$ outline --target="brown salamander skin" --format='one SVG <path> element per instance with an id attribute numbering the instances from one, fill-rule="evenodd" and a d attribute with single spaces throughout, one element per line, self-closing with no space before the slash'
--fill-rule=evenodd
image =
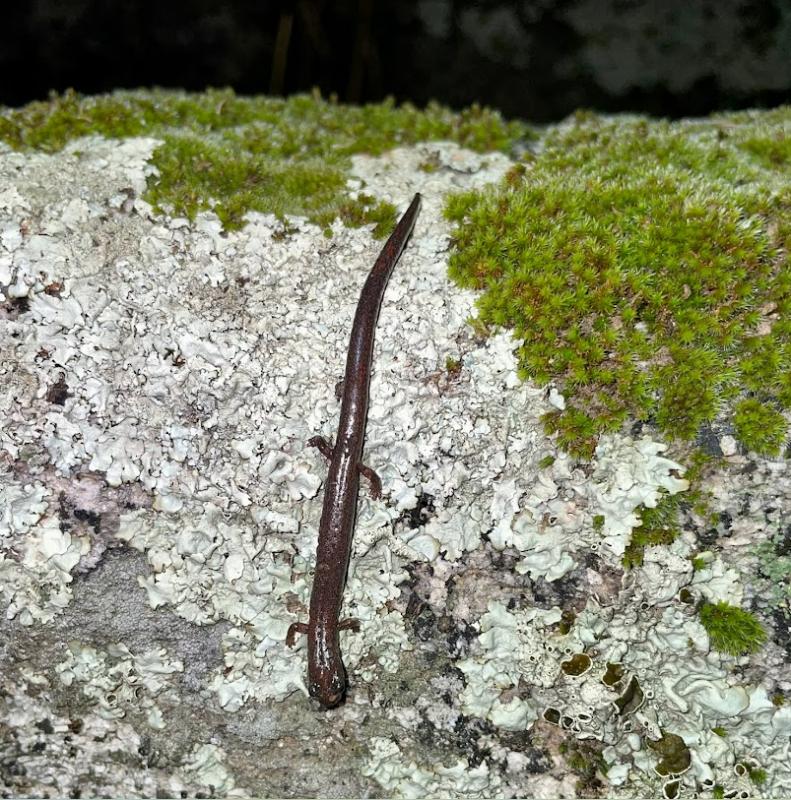
<path id="1" fill-rule="evenodd" d="M 382 300 L 389 278 L 413 229 L 420 206 L 421 196 L 417 194 L 385 244 L 362 289 L 352 328 L 344 380 L 339 425 L 334 447 L 321 437 L 313 437 L 307 444 L 316 447 L 330 460 L 320 523 L 315 571 L 311 597 L 308 623 L 295 623 L 290 626 L 286 641 L 292 647 L 297 633 L 308 633 L 308 692 L 327 708 L 335 707 L 344 699 L 347 681 L 339 646 L 339 630 L 360 628 L 356 619 L 339 620 L 356 513 L 360 473 L 370 480 L 374 497 L 380 496 L 381 484 L 375 472 L 361 463 L 368 406 L 371 367 L 375 330 Z"/>

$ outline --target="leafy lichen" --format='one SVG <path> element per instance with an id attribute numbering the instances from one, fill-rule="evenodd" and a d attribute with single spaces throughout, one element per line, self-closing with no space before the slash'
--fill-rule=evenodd
<path id="1" fill-rule="evenodd" d="M 779 529 L 774 535 L 769 536 L 754 547 L 753 551 L 758 560 L 758 586 L 762 600 L 767 604 L 770 609 L 788 612 L 791 611 L 791 532 L 785 533 Z"/>

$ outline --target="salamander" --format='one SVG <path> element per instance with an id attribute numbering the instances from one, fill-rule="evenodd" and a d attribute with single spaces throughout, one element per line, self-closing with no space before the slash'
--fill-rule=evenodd
<path id="1" fill-rule="evenodd" d="M 307 444 L 316 447 L 330 462 L 325 486 L 308 623 L 294 622 L 288 630 L 286 643 L 293 647 L 297 633 L 306 633 L 308 637 L 308 693 L 328 709 L 343 702 L 347 686 L 347 678 L 339 647 L 339 630 L 359 630 L 359 621 L 353 618 L 339 619 L 350 554 L 357 504 L 360 473 L 369 480 L 374 498 L 381 496 L 381 482 L 375 471 L 361 463 L 368 407 L 370 378 L 376 324 L 387 283 L 413 229 L 422 198 L 417 193 L 382 249 L 362 289 L 352 327 L 342 390 L 340 418 L 334 447 L 321 436 L 312 437 Z"/>

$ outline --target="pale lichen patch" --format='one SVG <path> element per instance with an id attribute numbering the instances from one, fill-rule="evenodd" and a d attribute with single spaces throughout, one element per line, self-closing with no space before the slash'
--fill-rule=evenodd
<path id="1" fill-rule="evenodd" d="M 97 707 L 96 714 L 107 719 L 122 719 L 130 709 L 144 711 L 149 726 L 159 729 L 165 727 L 162 711 L 153 698 L 158 695 L 166 702 L 175 699 L 173 693 L 168 694 L 169 675 L 183 671 L 183 665 L 180 661 L 168 658 L 164 648 L 134 654 L 124 645 L 119 643 L 109 648 L 106 653 L 98 651 L 94 648 L 74 642 L 69 647 L 66 659 L 55 666 L 55 671 L 65 686 L 78 685 L 85 696 L 91 699 Z"/>
<path id="2" fill-rule="evenodd" d="M 422 765 L 413 760 L 407 762 L 396 743 L 378 736 L 370 742 L 370 758 L 362 769 L 363 774 L 373 777 L 384 788 L 398 796 L 411 800 L 428 796 L 442 796 L 450 794 L 457 797 L 482 798 L 489 797 L 500 788 L 501 782 L 496 774 L 491 774 L 487 763 L 473 767 L 463 758 L 450 765 Z"/>

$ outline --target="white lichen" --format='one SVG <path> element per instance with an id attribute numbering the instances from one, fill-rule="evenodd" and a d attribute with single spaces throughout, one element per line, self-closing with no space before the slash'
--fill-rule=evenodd
<path id="1" fill-rule="evenodd" d="M 88 552 L 88 539 L 62 530 L 56 515 L 51 511 L 46 488 L 38 482 L 22 483 L 6 472 L 0 488 L 0 503 L 3 509 L 0 530 L 0 595 L 3 601 L 6 618 L 19 620 L 21 624 L 29 626 L 36 622 L 50 622 L 71 600 L 72 571 L 82 556 Z"/>
<path id="2" fill-rule="evenodd" d="M 107 719 L 122 719 L 131 710 L 145 712 L 149 726 L 161 730 L 165 725 L 161 709 L 153 698 L 159 697 L 163 700 L 174 700 L 175 694 L 170 688 L 170 674 L 184 671 L 182 661 L 167 658 L 166 651 L 162 648 L 148 651 L 135 655 L 124 645 L 119 643 L 102 652 L 92 647 L 73 642 L 64 660 L 55 665 L 55 670 L 64 686 L 79 685 L 84 695 L 94 701 L 97 715 Z"/>
<path id="3" fill-rule="evenodd" d="M 479 656 L 460 661 L 456 664 L 466 676 L 466 685 L 461 698 L 464 713 L 487 718 L 499 726 L 514 730 L 526 730 L 539 715 L 539 709 L 528 700 L 520 698 L 515 690 L 522 680 L 536 686 L 551 686 L 557 678 L 561 656 L 552 645 L 547 645 L 544 628 L 561 621 L 560 609 L 545 611 L 533 608 L 512 615 L 501 603 L 490 602 L 488 612 L 480 619 L 481 633 L 478 639 L 481 651 Z"/>
<path id="4" fill-rule="evenodd" d="M 604 518 L 602 533 L 604 542 L 617 557 L 623 555 L 631 530 L 642 523 L 635 511 L 641 506 L 652 508 L 656 506 L 662 491 L 672 495 L 686 490 L 690 484 L 681 477 L 685 469 L 682 465 L 659 455 L 667 446 L 644 438 L 635 441 L 621 437 L 602 437 L 595 451 L 595 470 L 591 481 L 586 484 L 587 493 L 594 508 L 594 514 L 601 514 Z"/>
<path id="5" fill-rule="evenodd" d="M 414 760 L 406 760 L 395 742 L 382 737 L 374 737 L 369 744 L 370 755 L 362 770 L 362 774 L 375 778 L 380 785 L 393 796 L 405 798 L 409 800 L 426 797 L 441 797 L 482 798 L 496 796 L 501 783 L 497 774 L 491 772 L 486 761 L 473 768 L 466 759 L 461 759 L 448 766 L 440 764 L 421 765 Z"/>
<path id="6" fill-rule="evenodd" d="M 225 765 L 225 755 L 221 749 L 211 743 L 194 747 L 192 752 L 185 758 L 182 769 L 194 780 L 207 788 L 212 796 L 221 797 L 248 797 L 248 793 L 243 790 L 235 789 L 235 782 Z"/>

